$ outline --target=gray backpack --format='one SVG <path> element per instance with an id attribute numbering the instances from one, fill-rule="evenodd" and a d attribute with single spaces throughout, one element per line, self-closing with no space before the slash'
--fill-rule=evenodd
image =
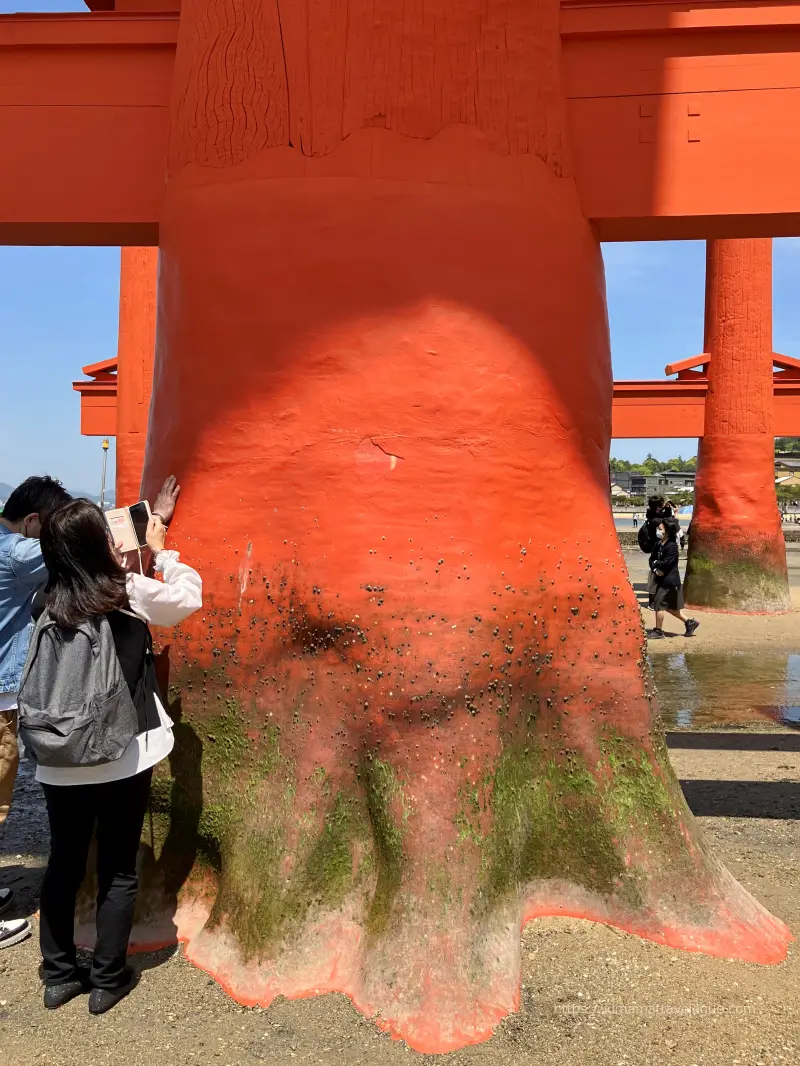
<path id="1" fill-rule="evenodd" d="M 44 610 L 33 633 L 18 695 L 18 715 L 19 733 L 27 751 L 37 764 L 48 767 L 74 767 L 99 765 L 117 760 L 138 732 L 138 715 L 121 667 L 110 626 L 105 616 L 83 623 L 76 629 L 61 629 Z"/>

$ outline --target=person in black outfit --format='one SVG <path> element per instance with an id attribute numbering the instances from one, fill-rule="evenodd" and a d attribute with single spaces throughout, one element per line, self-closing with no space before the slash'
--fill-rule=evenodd
<path id="1" fill-rule="evenodd" d="M 648 634 L 651 638 L 660 639 L 664 637 L 663 627 L 664 613 L 669 613 L 684 623 L 686 637 L 693 636 L 699 625 L 698 621 L 685 617 L 682 610 L 684 604 L 679 566 L 679 550 L 677 542 L 680 526 L 675 518 L 669 517 L 663 519 L 657 526 L 656 533 L 658 544 L 655 555 L 651 560 L 651 571 L 653 587 L 650 604 L 656 615 L 656 625 Z"/>
<path id="2" fill-rule="evenodd" d="M 663 494 L 649 497 L 644 523 L 647 529 L 650 547 L 648 583 L 648 604 L 650 609 L 654 611 L 654 599 L 656 591 L 656 583 L 653 570 L 659 547 L 660 542 L 657 536 L 657 528 L 665 517 L 673 517 L 672 506 L 665 501 Z"/>

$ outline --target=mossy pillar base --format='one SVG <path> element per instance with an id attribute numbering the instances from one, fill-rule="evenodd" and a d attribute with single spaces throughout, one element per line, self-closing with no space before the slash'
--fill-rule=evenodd
<path id="1" fill-rule="evenodd" d="M 271 9 L 253 0 L 183 0 L 170 178 L 162 224 L 156 386 L 145 478 L 151 492 L 173 468 L 184 487 L 173 535 L 203 574 L 206 604 L 171 644 L 173 710 L 181 712 L 179 745 L 156 778 L 153 853 L 149 854 L 139 933 L 154 940 L 177 896 L 177 926 L 189 956 L 245 1004 L 336 989 L 418 1049 L 440 1053 L 484 1038 L 519 1001 L 520 928 L 535 914 L 580 914 L 682 947 L 767 963 L 783 958 L 789 934 L 708 855 L 671 771 L 651 711 L 641 623 L 610 514 L 607 480 L 611 379 L 602 260 L 571 180 L 561 91 L 557 3 L 493 3 L 474 17 L 451 8 L 417 25 L 410 8 L 386 7 L 381 21 L 330 4 L 307 11 L 281 3 L 282 34 Z"/>
<path id="2" fill-rule="evenodd" d="M 774 489 L 774 447 L 772 438 L 765 440 L 762 434 L 706 436 L 701 443 L 686 575 L 685 596 L 687 605 L 740 612 L 771 613 L 791 609 L 785 545 Z"/>
<path id="3" fill-rule="evenodd" d="M 684 596 L 688 605 L 756 613 L 785 611 L 790 605 L 785 548 L 774 485 L 774 421 L 772 325 L 772 242 L 768 239 L 708 241 L 707 252 L 706 303 L 706 350 L 711 356 L 705 414 L 705 432 L 700 449 Z"/>

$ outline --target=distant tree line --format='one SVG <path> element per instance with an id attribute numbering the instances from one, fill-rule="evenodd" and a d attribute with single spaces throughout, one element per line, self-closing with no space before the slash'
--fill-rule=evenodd
<path id="1" fill-rule="evenodd" d="M 649 453 L 642 463 L 631 463 L 630 461 L 611 458 L 610 463 L 611 472 L 629 472 L 648 475 L 662 473 L 668 470 L 682 472 L 696 472 L 697 458 L 684 459 L 680 456 L 664 461 L 659 461 Z"/>
<path id="2" fill-rule="evenodd" d="M 685 460 L 680 456 L 663 461 L 658 460 L 649 453 L 641 463 L 633 463 L 627 460 L 611 458 L 610 463 L 611 472 L 620 471 L 644 474 L 655 474 L 664 472 L 668 470 L 694 472 L 697 466 L 697 456 Z M 800 456 L 800 437 L 776 437 L 775 442 L 775 454 L 795 454 Z"/>

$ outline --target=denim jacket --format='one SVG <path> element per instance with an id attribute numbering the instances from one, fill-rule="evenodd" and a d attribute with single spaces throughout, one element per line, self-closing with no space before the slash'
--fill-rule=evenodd
<path id="1" fill-rule="evenodd" d="M 0 693 L 17 692 L 32 631 L 31 607 L 35 593 L 47 582 L 48 576 L 38 540 L 12 533 L 0 524 Z"/>

